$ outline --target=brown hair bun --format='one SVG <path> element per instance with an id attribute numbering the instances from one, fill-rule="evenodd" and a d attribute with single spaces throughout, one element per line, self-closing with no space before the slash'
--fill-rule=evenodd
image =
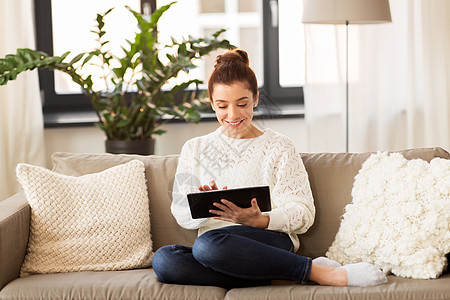
<path id="1" fill-rule="evenodd" d="M 234 63 L 241 62 L 247 65 L 249 65 L 249 60 L 247 52 L 243 50 L 239 49 L 234 49 L 216 57 L 215 64 L 215 68 L 222 64 L 230 63 Z"/>
<path id="2" fill-rule="evenodd" d="M 256 97 L 258 93 L 258 87 L 256 75 L 249 65 L 249 58 L 247 52 L 241 49 L 235 49 L 227 51 L 226 53 L 217 56 L 215 62 L 214 69 L 209 78 L 208 85 L 208 92 L 211 99 L 215 84 L 224 84 L 229 85 L 236 82 L 244 82 Z"/>

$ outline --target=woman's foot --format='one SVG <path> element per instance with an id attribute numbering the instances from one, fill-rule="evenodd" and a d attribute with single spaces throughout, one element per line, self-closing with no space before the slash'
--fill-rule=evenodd
<path id="1" fill-rule="evenodd" d="M 342 269 L 346 269 L 348 281 L 348 286 L 370 286 L 379 285 L 387 283 L 387 278 L 382 270 L 371 264 L 363 262 L 358 263 L 349 264 L 342 267 Z"/>
<path id="2" fill-rule="evenodd" d="M 310 273 L 309 280 L 313 281 L 321 285 L 338 286 L 347 286 L 348 281 L 347 276 L 345 269 L 332 267 L 330 266 L 325 266 L 313 263 L 311 267 L 311 271 Z"/>
<path id="3" fill-rule="evenodd" d="M 309 279 L 321 285 L 340 286 L 371 286 L 383 284 L 387 282 L 387 278 L 382 271 L 373 265 L 366 263 L 358 263 L 346 265 L 342 267 L 335 267 L 313 263 L 312 265 Z"/>
<path id="4" fill-rule="evenodd" d="M 342 267 L 342 266 L 339 262 L 329 259 L 325 257 L 318 257 L 314 259 L 313 258 L 312 262 L 319 265 L 324 266 L 330 266 L 335 268 Z"/>

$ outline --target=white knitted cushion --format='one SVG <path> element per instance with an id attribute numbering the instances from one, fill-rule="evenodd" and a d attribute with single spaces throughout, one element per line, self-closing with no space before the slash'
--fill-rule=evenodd
<path id="1" fill-rule="evenodd" d="M 450 160 L 435 158 L 429 163 L 419 159 L 407 160 L 400 154 L 377 153 L 371 156 L 363 165 L 355 180 L 352 192 L 353 202 L 346 207 L 339 231 L 332 245 L 327 252 L 328 257 L 343 264 L 363 261 L 375 264 L 388 273 L 389 271 L 398 276 L 422 279 L 435 278 L 441 274 L 447 263 L 445 255 L 450 252 Z"/>
<path id="2" fill-rule="evenodd" d="M 151 264 L 152 254 L 152 245 L 150 231 L 149 203 L 143 163 L 134 159 L 128 163 L 110 168 L 102 172 L 78 177 L 62 175 L 40 167 L 23 164 L 17 166 L 17 176 L 25 192 L 31 208 L 30 234 L 27 252 L 21 271 L 21 276 L 42 273 L 71 272 L 90 270 L 116 270 L 147 267 Z"/>

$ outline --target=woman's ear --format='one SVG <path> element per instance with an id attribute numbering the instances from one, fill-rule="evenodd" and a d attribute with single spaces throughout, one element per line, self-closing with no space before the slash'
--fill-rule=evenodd
<path id="1" fill-rule="evenodd" d="M 210 100 L 211 107 L 214 112 L 215 110 L 213 101 L 210 97 L 209 101 Z"/>
<path id="2" fill-rule="evenodd" d="M 258 105 L 259 101 L 259 90 L 254 98 L 254 101 L 253 106 L 255 109 Z"/>

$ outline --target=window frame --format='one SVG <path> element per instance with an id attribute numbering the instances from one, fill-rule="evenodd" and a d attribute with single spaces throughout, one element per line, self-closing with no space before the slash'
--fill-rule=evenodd
<path id="1" fill-rule="evenodd" d="M 279 70 L 279 42 L 278 27 L 272 27 L 272 14 L 270 1 L 274 1 L 278 4 L 278 0 L 263 1 L 263 25 L 264 65 L 264 85 L 263 90 L 274 102 L 281 105 L 304 104 L 303 87 L 283 87 L 280 85 Z"/>
<path id="2" fill-rule="evenodd" d="M 261 112 L 255 116 L 269 118 L 298 116 L 304 116 L 302 107 L 304 103 L 303 87 L 282 87 L 279 83 L 279 66 L 278 27 L 273 27 L 271 23 L 272 12 L 269 2 L 274 1 L 278 4 L 278 0 L 260 0 L 263 4 L 263 63 L 264 85 L 260 89 L 265 102 L 265 112 Z M 96 122 L 96 117 L 89 100 L 84 94 L 56 94 L 54 86 L 54 71 L 39 69 L 39 82 L 42 100 L 42 108 L 44 116 L 44 124 L 45 128 L 54 127 L 61 127 L 91 125 Z M 53 56 L 53 42 L 51 8 L 51 0 L 34 0 L 36 35 L 36 49 Z M 156 0 L 141 0 L 141 11 L 145 3 L 149 3 L 152 11 L 156 10 Z M 285 107 L 295 108 L 290 111 L 285 109 Z M 280 113 L 272 113 L 276 110 Z"/>

